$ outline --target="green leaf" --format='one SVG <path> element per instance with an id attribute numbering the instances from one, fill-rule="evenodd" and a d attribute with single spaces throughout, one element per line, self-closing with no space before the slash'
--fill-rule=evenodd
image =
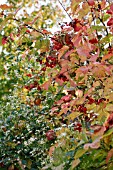
<path id="1" fill-rule="evenodd" d="M 103 136 L 103 138 L 109 136 L 113 133 L 113 128 L 109 129 Z"/>
<path id="2" fill-rule="evenodd" d="M 110 15 L 106 13 L 104 13 L 103 20 L 104 22 L 108 20 L 110 17 Z"/>
<path id="3" fill-rule="evenodd" d="M 87 151 L 86 149 L 79 149 L 78 151 L 77 149 L 76 155 L 75 153 L 74 159 L 77 159 L 84 155 Z"/>
<path id="4" fill-rule="evenodd" d="M 101 31 L 104 29 L 105 31 L 106 27 L 104 26 L 94 26 L 94 25 L 91 27 L 94 32 L 94 30 Z"/>

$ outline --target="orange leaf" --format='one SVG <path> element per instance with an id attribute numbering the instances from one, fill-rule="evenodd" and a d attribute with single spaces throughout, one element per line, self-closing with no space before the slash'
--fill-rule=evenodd
<path id="1" fill-rule="evenodd" d="M 113 155 L 113 147 L 108 153 L 108 154 L 106 158 L 106 163 L 108 163 L 110 159 Z"/>
<path id="2" fill-rule="evenodd" d="M 62 47 L 59 51 L 58 60 L 62 59 L 60 58 L 66 53 L 64 52 L 68 52 L 66 51 L 70 48 L 69 47 L 65 45 L 65 46 Z"/>
<path id="3" fill-rule="evenodd" d="M 0 8 L 3 10 L 7 10 L 6 9 L 12 8 L 12 6 L 9 6 L 5 4 L 1 5 L 0 4 Z"/>
<path id="4" fill-rule="evenodd" d="M 72 169 L 73 169 L 80 163 L 80 159 L 76 159 L 72 161 Z"/>
<path id="5" fill-rule="evenodd" d="M 103 55 L 102 62 L 106 60 L 111 58 L 113 55 L 111 52 L 110 54 L 108 54 L 104 56 Z"/>
<path id="6" fill-rule="evenodd" d="M 49 150 L 49 156 L 53 156 L 52 155 L 55 149 L 55 146 L 51 146 Z"/>
<path id="7" fill-rule="evenodd" d="M 44 89 L 47 90 L 48 90 L 49 87 L 51 83 L 51 79 L 49 80 L 40 86 Z"/>
<path id="8" fill-rule="evenodd" d="M 52 33 L 44 29 L 42 31 L 43 34 L 50 34 Z"/>

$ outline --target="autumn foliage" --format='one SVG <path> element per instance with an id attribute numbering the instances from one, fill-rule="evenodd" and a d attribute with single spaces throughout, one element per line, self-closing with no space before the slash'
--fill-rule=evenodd
<path id="1" fill-rule="evenodd" d="M 39 12 L 33 11 L 30 16 L 25 12 L 23 18 L 18 16 L 19 4 L 16 5 L 9 1 L 9 5 L 0 5 L 1 12 L 0 15 L 1 19 L 0 36 L 2 51 L 0 60 L 2 64 L 0 68 L 1 70 L 0 76 L 1 86 L 1 112 L 0 116 L 2 121 L 0 123 L 1 127 L 0 134 L 0 168 L 6 167 L 10 170 L 17 169 L 22 169 L 39 170 L 59 168 L 63 170 L 74 170 L 107 169 L 109 170 L 113 168 L 113 79 L 113 2 L 105 0 L 72 0 L 67 8 L 63 8 L 70 18 L 70 22 L 64 22 L 60 23 L 60 30 L 54 33 L 50 29 L 51 25 L 47 24 L 48 19 L 46 15 L 51 9 L 54 14 L 55 11 L 51 8 L 52 4 L 46 6 L 40 6 Z M 56 21 L 53 17 L 51 20 L 55 26 Z M 40 12 L 45 19 L 39 18 Z M 60 17 L 60 13 L 55 15 Z M 33 5 L 29 3 L 29 7 Z M 25 4 L 20 4 L 24 6 Z"/>

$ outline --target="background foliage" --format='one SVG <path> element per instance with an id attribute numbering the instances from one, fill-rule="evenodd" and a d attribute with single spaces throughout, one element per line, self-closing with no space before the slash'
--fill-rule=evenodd
<path id="1" fill-rule="evenodd" d="M 73 0 L 68 2 L 63 1 L 64 5 L 60 4 L 62 8 L 69 18 L 70 22 L 63 22 L 63 13 L 56 3 L 45 1 L 30 1 L 8 0 L 8 4 L 0 5 L 0 43 L 1 47 L 0 62 L 0 127 L 0 163 L 1 169 L 16 170 L 20 169 L 24 170 L 51 169 L 75 170 L 92 169 L 113 169 L 112 161 L 113 151 L 113 60 L 113 3 L 106 0 L 80 0 L 76 2 Z M 60 31 L 54 32 L 53 30 L 60 25 Z"/>

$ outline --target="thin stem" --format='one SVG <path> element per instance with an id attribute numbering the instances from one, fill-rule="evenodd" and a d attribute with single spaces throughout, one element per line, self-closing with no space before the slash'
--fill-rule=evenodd
<path id="1" fill-rule="evenodd" d="M 61 0 L 58 0 L 59 4 L 61 5 L 63 9 L 71 20 L 72 21 L 73 20 L 70 15 L 69 15 L 64 7 L 60 1 Z"/>
<path id="2" fill-rule="evenodd" d="M 103 21 L 99 16 L 98 18 L 103 25 L 104 26 L 106 27 L 105 23 Z M 108 36 L 108 32 L 107 28 L 105 29 L 106 31 L 107 36 Z"/>
<path id="3" fill-rule="evenodd" d="M 23 22 L 23 26 L 27 26 L 26 27 L 35 31 L 43 35 L 44 37 L 45 33 L 44 35 L 40 30 L 38 30 L 31 26 L 27 24 L 24 24 Z M 18 22 L 19 22 L 19 20 L 15 18 L 10 18 L 12 19 Z"/>
<path id="4" fill-rule="evenodd" d="M 105 27 L 106 27 L 105 23 L 103 21 L 99 16 L 98 18 L 103 25 Z M 107 28 L 105 30 L 106 32 L 107 37 L 109 34 Z M 110 42 L 109 44 L 109 48 L 111 48 Z"/>
<path id="5" fill-rule="evenodd" d="M 46 35 L 44 34 L 39 30 L 36 29 L 31 26 L 27 25 L 29 24 L 25 24 L 23 25 L 28 27 L 28 28 L 33 30 L 43 35 Z"/>

